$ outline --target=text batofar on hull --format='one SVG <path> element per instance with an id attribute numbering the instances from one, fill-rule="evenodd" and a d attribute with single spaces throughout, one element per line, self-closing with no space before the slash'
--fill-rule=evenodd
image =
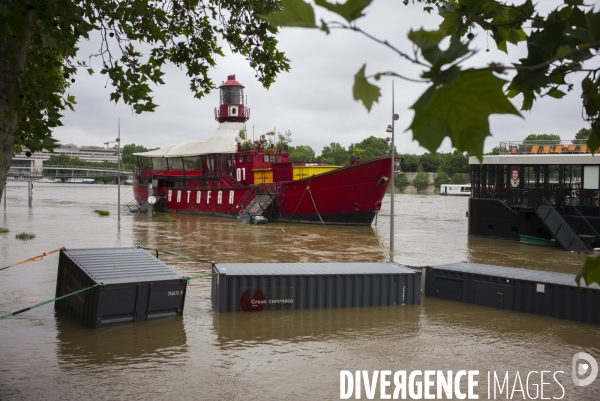
<path id="1" fill-rule="evenodd" d="M 220 105 L 215 110 L 215 118 L 219 123 L 216 133 L 205 140 L 193 140 L 163 147 L 154 151 L 135 153 L 134 182 L 134 195 L 140 207 L 147 203 L 149 185 L 151 185 L 155 210 L 218 215 L 236 218 L 238 223 L 258 222 L 257 216 L 262 216 L 271 221 L 287 221 L 311 223 L 370 225 L 381 207 L 382 200 L 391 179 L 392 157 L 381 157 L 343 167 L 311 162 L 291 162 L 287 149 L 271 144 L 265 146 L 259 141 L 243 140 L 246 130 L 245 122 L 249 119 L 250 109 L 245 105 L 244 86 L 235 80 L 235 75 L 230 75 L 220 87 Z M 398 166 L 403 157 L 397 156 L 394 163 Z"/>

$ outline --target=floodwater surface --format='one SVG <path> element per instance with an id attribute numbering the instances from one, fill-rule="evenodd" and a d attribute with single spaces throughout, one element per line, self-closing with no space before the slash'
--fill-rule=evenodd
<path id="1" fill-rule="evenodd" d="M 476 396 L 488 400 L 488 372 L 504 379 L 508 371 L 509 390 L 497 391 L 495 399 L 533 399 L 544 381 L 544 398 L 575 400 L 600 400 L 600 378 L 587 387 L 577 387 L 571 378 L 573 355 L 584 351 L 600 362 L 600 326 L 422 297 L 420 305 L 389 307 L 215 314 L 211 308 L 209 278 L 190 281 L 183 316 L 91 329 L 74 319 L 54 311 L 52 303 L 0 321 L 0 400 L 140 399 L 155 400 L 340 400 L 340 371 L 373 371 L 478 370 Z M 117 222 L 117 186 L 34 183 L 33 208 L 28 208 L 26 183 L 8 182 L 6 204 L 0 205 L 0 225 L 12 231 L 0 235 L 0 268 L 61 248 L 118 247 L 140 245 L 189 256 L 188 260 L 160 254 L 160 258 L 180 274 L 190 276 L 210 272 L 210 264 L 196 261 L 200 259 L 222 262 L 377 262 L 390 261 L 411 266 L 437 265 L 462 261 L 572 273 L 576 273 L 586 256 L 549 248 L 467 236 L 467 198 L 395 194 L 394 253 L 390 254 L 390 195 L 386 195 L 381 211 L 371 228 L 276 223 L 259 226 L 240 226 L 225 218 L 178 215 L 176 223 L 159 223 L 142 215 L 123 212 Z M 38 261 L 25 263 L 0 271 L 0 316 L 54 298 L 59 253 L 52 253 Z M 122 205 L 133 199 L 130 186 L 121 188 Z M 36 233 L 35 239 L 23 241 L 14 238 L 20 232 Z M 97 216 L 95 209 L 111 210 L 108 217 Z M 542 380 L 539 371 L 549 371 Z M 374 399 L 380 399 L 379 388 Z"/>

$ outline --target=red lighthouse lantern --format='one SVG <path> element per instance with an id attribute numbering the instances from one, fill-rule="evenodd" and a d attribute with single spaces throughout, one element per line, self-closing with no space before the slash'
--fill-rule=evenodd
<path id="1" fill-rule="evenodd" d="M 227 81 L 220 86 L 220 107 L 215 109 L 215 119 L 220 122 L 244 122 L 248 120 L 250 115 L 250 110 L 245 107 L 243 91 L 244 86 L 237 82 L 234 75 L 229 75 Z"/>

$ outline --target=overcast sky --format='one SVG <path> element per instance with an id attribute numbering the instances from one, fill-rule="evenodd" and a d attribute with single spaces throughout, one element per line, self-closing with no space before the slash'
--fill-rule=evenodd
<path id="1" fill-rule="evenodd" d="M 353 76 L 367 62 L 367 74 L 391 70 L 412 78 L 419 78 L 420 69 L 402 59 L 386 48 L 356 33 L 336 29 L 328 36 L 323 31 L 284 27 L 278 36 L 281 51 L 285 52 L 292 65 L 290 72 L 281 74 L 268 91 L 254 77 L 254 73 L 242 56 L 232 55 L 224 45 L 227 56 L 218 60 L 218 65 L 209 75 L 218 85 L 232 73 L 244 86 L 252 116 L 247 123 L 248 132 L 258 135 L 274 129 L 282 133 L 290 129 L 292 133 L 292 145 L 310 145 L 319 155 L 324 146 L 336 141 L 345 147 L 370 136 L 386 137 L 385 128 L 391 123 L 392 103 L 392 82 L 390 78 L 379 80 L 383 95 L 369 113 L 352 95 Z M 76 81 L 68 91 L 77 98 L 76 112 L 65 112 L 64 125 L 55 130 L 54 137 L 62 143 L 102 146 L 104 142 L 115 140 L 117 133 L 117 122 L 120 117 L 122 145 L 133 143 L 151 148 L 194 139 L 205 140 L 216 131 L 218 124 L 214 118 L 214 108 L 219 105 L 218 89 L 200 101 L 191 95 L 185 72 L 170 66 L 164 78 L 166 84 L 155 88 L 154 100 L 159 106 L 154 113 L 134 114 L 129 106 L 109 102 L 110 86 L 105 89 L 106 77 L 98 74 L 90 76 L 83 70 L 75 77 Z M 574 81 L 576 89 L 561 100 L 543 98 L 537 101 L 532 112 L 523 112 L 523 118 L 512 115 L 493 115 L 490 119 L 492 136 L 485 141 L 485 152 L 503 141 L 518 141 L 530 134 L 558 134 L 565 140 L 573 138 L 576 132 L 589 126 L 581 117 L 580 78 Z M 436 13 L 426 14 L 420 4 L 404 6 L 401 0 L 374 0 L 359 23 L 360 27 L 376 37 L 387 40 L 402 51 L 413 52 L 407 34 L 410 29 L 435 29 L 441 20 Z M 395 109 L 400 118 L 396 123 L 396 145 L 399 153 L 426 153 L 405 129 L 411 124 L 413 113 L 409 108 L 426 89 L 427 85 L 395 79 Z M 515 60 L 523 50 L 509 46 L 510 60 L 489 41 L 490 51 L 486 53 L 487 39 L 483 32 L 475 31 L 475 48 L 482 50 L 469 61 L 471 65 L 481 67 L 493 61 Z M 84 59 L 99 48 L 99 40 L 80 43 L 80 54 Z M 317 10 L 317 19 L 334 20 L 335 16 Z M 446 139 L 439 151 L 452 151 L 450 143 Z M 99 71 L 100 62 L 92 60 L 92 67 Z M 522 98 L 518 97 L 513 102 L 519 110 Z"/>

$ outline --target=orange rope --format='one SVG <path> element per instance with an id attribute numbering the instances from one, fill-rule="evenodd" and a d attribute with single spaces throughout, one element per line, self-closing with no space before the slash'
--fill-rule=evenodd
<path id="1" fill-rule="evenodd" d="M 33 257 L 30 258 L 22 261 L 15 264 L 0 268 L 0 271 L 7 269 L 7 268 L 15 266 L 29 262 L 36 262 L 40 260 L 46 256 L 64 249 L 66 248 L 62 247 L 61 248 Z"/>

